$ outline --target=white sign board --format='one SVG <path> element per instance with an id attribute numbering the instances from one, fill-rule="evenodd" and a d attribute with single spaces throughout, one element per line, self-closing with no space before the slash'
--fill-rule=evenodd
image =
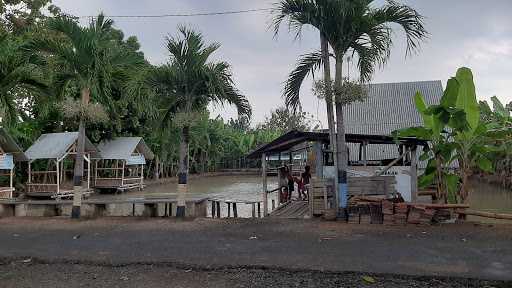
<path id="1" fill-rule="evenodd" d="M 142 165 L 146 164 L 145 157 L 142 155 L 133 155 L 128 159 L 127 160 L 126 165 Z"/>
<path id="2" fill-rule="evenodd" d="M 13 154 L 0 154 L 0 169 L 10 170 L 14 168 Z"/>
<path id="3" fill-rule="evenodd" d="M 396 182 L 395 187 L 397 192 L 401 194 L 405 201 L 409 202 L 412 200 L 411 193 L 411 185 L 410 166 L 393 166 L 387 171 L 382 176 L 395 176 Z M 350 166 L 348 169 L 348 177 L 366 177 L 374 175 L 378 171 L 383 170 L 386 166 L 369 166 L 365 167 L 361 166 Z M 323 166 L 323 172 L 324 178 L 335 178 L 335 166 Z"/>

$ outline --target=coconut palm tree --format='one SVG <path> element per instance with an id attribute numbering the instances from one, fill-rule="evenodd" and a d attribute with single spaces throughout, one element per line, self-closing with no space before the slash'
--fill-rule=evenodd
<path id="1" fill-rule="evenodd" d="M 17 122 L 18 118 L 25 115 L 19 111 L 19 106 L 17 102 L 20 94 L 26 94 L 26 92 L 38 92 L 46 88 L 41 76 L 37 67 L 30 63 L 28 58 L 22 52 L 23 43 L 13 38 L 6 33 L 0 33 L 0 114 L 2 126 L 11 126 Z"/>
<path id="2" fill-rule="evenodd" d="M 357 66 L 359 70 L 359 79 L 363 84 L 371 79 L 377 65 L 384 65 L 389 58 L 392 45 L 392 24 L 396 24 L 404 30 L 407 42 L 407 54 L 417 49 L 419 44 L 428 34 L 423 25 L 423 17 L 412 8 L 394 1 L 388 0 L 382 7 L 377 7 L 373 4 L 374 0 L 282 0 L 276 5 L 273 24 L 274 30 L 278 32 L 283 21 L 287 22 L 288 28 L 300 36 L 302 29 L 305 25 L 310 25 L 318 29 L 333 50 L 336 63 L 335 68 L 334 94 L 336 109 L 336 124 L 337 136 L 336 142 L 338 181 L 340 193 L 339 200 L 341 208 L 346 206 L 346 172 L 348 160 L 348 155 L 346 147 L 343 114 L 344 99 L 342 99 L 343 79 L 343 57 L 348 54 L 358 57 Z M 322 45 L 324 53 L 315 52 L 303 55 L 299 61 L 297 66 L 290 74 L 285 86 L 285 93 L 286 103 L 294 108 L 300 104 L 299 95 L 300 87 L 307 76 L 321 66 L 322 61 L 326 59 L 327 49 Z M 329 77 L 324 78 L 326 85 L 331 86 Z M 329 65 L 325 65 L 325 72 L 330 69 Z"/>
<path id="3" fill-rule="evenodd" d="M 180 127 L 181 131 L 179 157 L 179 181 L 178 188 L 179 194 L 176 216 L 185 217 L 185 196 L 188 188 L 189 154 L 190 130 L 192 123 L 198 119 L 200 115 L 209 104 L 222 104 L 227 103 L 236 107 L 240 115 L 251 115 L 251 108 L 247 99 L 235 87 L 232 77 L 229 64 L 225 62 L 214 62 L 210 60 L 210 56 L 219 49 L 220 45 L 216 43 L 206 44 L 201 33 L 195 31 L 185 26 L 178 26 L 178 36 L 167 38 L 167 48 L 170 58 L 168 63 L 156 68 L 150 80 L 160 98 L 160 107 L 162 111 L 162 123 L 167 125 L 171 123 Z"/>
<path id="4" fill-rule="evenodd" d="M 102 13 L 96 19 L 91 21 L 89 26 L 82 27 L 73 19 L 66 17 L 49 18 L 47 25 L 50 31 L 56 33 L 56 37 L 41 38 L 32 40 L 26 47 L 46 59 L 47 63 L 55 68 L 54 82 L 56 97 L 62 99 L 69 95 L 72 90 L 80 91 L 74 97 L 78 96 L 81 100 L 75 105 L 79 106 L 79 115 L 75 115 L 79 121 L 79 133 L 73 183 L 74 189 L 72 218 L 79 218 L 82 194 L 82 180 L 84 172 L 85 121 L 94 116 L 87 114 L 89 103 L 93 101 L 108 106 L 111 101 L 111 86 L 114 81 L 114 77 L 124 77 L 120 71 L 143 64 L 139 57 L 117 47 L 112 39 L 113 21 L 105 18 Z"/>

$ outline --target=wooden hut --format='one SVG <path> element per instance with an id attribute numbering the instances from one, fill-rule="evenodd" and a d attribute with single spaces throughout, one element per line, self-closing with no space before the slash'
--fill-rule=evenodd
<path id="1" fill-rule="evenodd" d="M 50 197 L 57 198 L 68 197 L 73 194 L 73 180 L 74 164 L 77 153 L 78 132 L 67 132 L 63 133 L 42 134 L 37 140 L 25 153 L 29 160 L 29 165 L 27 189 L 27 195 L 34 197 Z M 87 137 L 85 141 L 84 169 L 83 188 L 89 190 L 90 186 L 91 153 L 96 152 L 96 148 Z"/>
<path id="2" fill-rule="evenodd" d="M 13 194 L 15 190 L 14 185 L 14 172 L 15 162 L 28 161 L 28 160 L 23 151 L 19 146 L 7 132 L 2 128 L 0 128 L 0 176 L 4 178 L 0 185 L 0 199 L 8 199 L 13 198 Z"/>
<path id="3" fill-rule="evenodd" d="M 101 142 L 98 146 L 98 153 L 94 156 L 95 160 L 94 175 L 94 187 L 98 189 L 115 189 L 119 191 L 124 191 L 137 188 L 141 191 L 144 187 L 144 166 L 147 160 L 153 160 L 154 154 L 141 137 L 119 137 L 114 139 Z"/>

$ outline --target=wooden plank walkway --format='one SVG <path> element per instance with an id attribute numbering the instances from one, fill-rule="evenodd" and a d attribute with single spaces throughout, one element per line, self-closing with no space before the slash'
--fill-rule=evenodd
<path id="1" fill-rule="evenodd" d="M 309 206 L 307 201 L 292 201 L 282 205 L 275 210 L 271 214 L 270 212 L 270 217 L 278 218 L 297 219 L 302 219 L 309 216 Z"/>

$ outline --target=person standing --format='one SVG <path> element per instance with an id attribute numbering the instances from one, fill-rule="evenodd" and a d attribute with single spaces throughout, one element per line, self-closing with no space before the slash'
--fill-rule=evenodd
<path id="1" fill-rule="evenodd" d="M 283 203 L 286 202 L 288 191 L 287 190 L 288 185 L 287 168 L 286 166 L 283 166 L 278 169 L 279 173 L 278 177 L 279 181 L 278 186 L 279 184 L 279 203 Z"/>
<path id="2" fill-rule="evenodd" d="M 299 192 L 300 196 L 303 200 L 307 200 L 309 196 L 309 192 L 308 189 L 310 182 L 311 178 L 311 174 L 310 171 L 311 169 L 309 165 L 308 164 L 305 168 L 304 172 L 301 175 L 301 179 L 299 187 Z"/>

